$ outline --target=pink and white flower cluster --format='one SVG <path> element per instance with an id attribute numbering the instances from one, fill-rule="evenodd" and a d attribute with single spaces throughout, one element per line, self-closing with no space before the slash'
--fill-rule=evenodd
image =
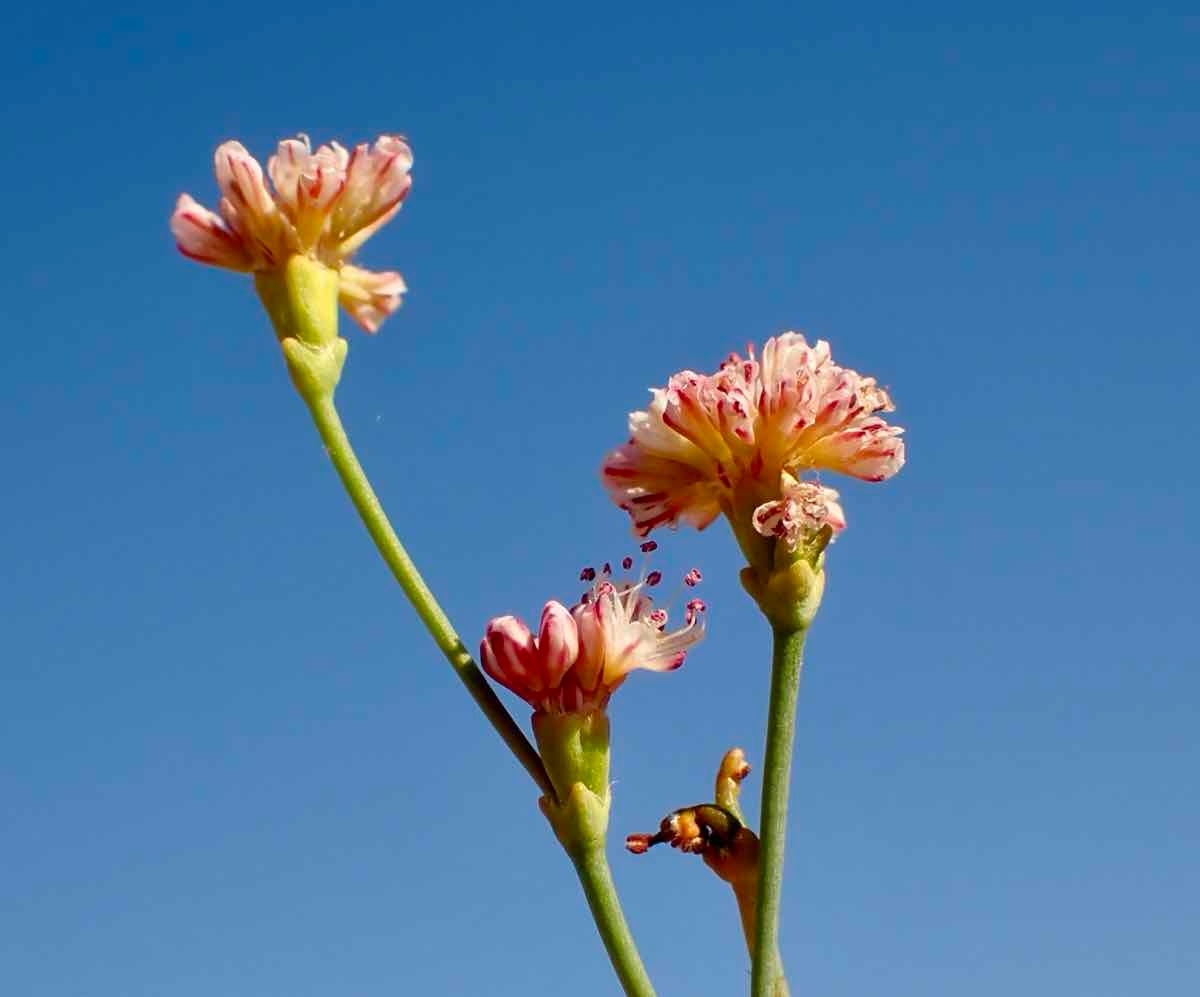
<path id="1" fill-rule="evenodd" d="M 238 141 L 224 142 L 215 152 L 215 172 L 222 196 L 216 213 L 202 206 L 187 194 L 180 195 L 170 225 L 181 253 L 200 262 L 243 272 L 279 269 L 290 255 L 304 254 L 339 272 L 339 302 L 362 328 L 371 333 L 398 307 L 406 288 L 400 273 L 368 271 L 347 262 L 358 248 L 397 213 L 411 186 L 412 152 L 401 136 L 383 135 L 372 145 L 362 144 L 349 151 L 334 141 L 313 151 L 306 135 L 282 141 L 266 167 L 274 189 L 268 187 L 261 166 Z"/>
<path id="2" fill-rule="evenodd" d="M 594 583 L 578 604 L 569 609 L 557 601 L 546 602 L 536 637 L 522 620 L 508 614 L 489 621 L 480 650 L 482 665 L 487 674 L 530 704 L 536 712 L 568 713 L 604 707 L 613 691 L 636 669 L 665 672 L 681 666 L 689 649 L 703 638 L 705 604 L 697 598 L 687 602 L 684 626 L 668 632 L 666 611 L 655 608 L 647 590 L 660 582 L 661 574 L 653 571 L 632 582 L 613 582 L 608 564 L 599 573 L 586 568 L 580 577 Z M 692 570 L 683 581 L 691 588 L 699 581 L 699 571 Z"/>
<path id="3" fill-rule="evenodd" d="M 879 416 L 894 409 L 889 394 L 872 379 L 833 362 L 825 340 L 810 346 L 801 334 L 789 332 L 767 340 L 759 359 L 751 346 L 746 358 L 732 353 L 713 375 L 686 370 L 671 377 L 666 387 L 653 389 L 649 408 L 629 415 L 629 441 L 609 454 L 602 465 L 602 478 L 611 498 L 630 515 L 636 532 L 644 536 L 656 527 L 684 523 L 703 529 L 722 511 L 734 515 L 748 497 L 757 506 L 782 494 L 784 472 L 797 477 L 804 471 L 835 471 L 868 481 L 881 481 L 897 473 L 905 459 L 902 431 Z"/>

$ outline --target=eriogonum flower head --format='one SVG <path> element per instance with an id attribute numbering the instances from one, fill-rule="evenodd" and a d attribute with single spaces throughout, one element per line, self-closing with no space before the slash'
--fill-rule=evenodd
<path id="1" fill-rule="evenodd" d="M 750 496 L 753 508 L 780 495 L 783 472 L 798 477 L 803 471 L 835 471 L 869 481 L 881 481 L 895 474 L 905 462 L 901 428 L 889 425 L 878 413 L 893 411 L 892 399 L 873 379 L 833 363 L 825 340 L 810 346 L 801 334 L 789 332 L 767 340 L 759 358 L 751 347 L 746 358 L 733 353 L 711 376 L 686 370 L 671 377 L 666 387 L 653 390 L 649 408 L 629 415 L 629 441 L 609 454 L 602 466 L 602 478 L 612 499 L 631 516 L 635 531 L 643 536 L 658 526 L 685 523 L 704 529 L 720 512 L 731 513 Z"/>
<path id="2" fill-rule="evenodd" d="M 349 265 L 348 261 L 361 244 L 397 213 L 411 185 L 412 153 L 405 140 L 389 134 L 349 151 L 334 141 L 313 151 L 306 135 L 282 141 L 267 165 L 270 187 L 258 162 L 236 140 L 223 143 L 215 152 L 215 172 L 221 195 L 217 212 L 209 211 L 185 193 L 179 197 L 170 225 L 180 251 L 194 260 L 237 271 L 259 273 L 281 269 L 291 256 L 305 256 L 339 273 L 339 302 L 363 329 L 371 333 L 398 307 L 406 286 L 397 272 L 373 272 Z"/>
<path id="3" fill-rule="evenodd" d="M 633 670 L 669 671 L 681 666 L 688 650 L 703 637 L 705 605 L 694 597 L 686 605 L 684 626 L 668 631 L 668 612 L 655 606 L 647 590 L 661 582 L 661 572 L 651 571 L 632 581 L 614 581 L 609 564 L 598 570 L 585 568 L 580 578 L 593 584 L 570 610 L 556 600 L 546 603 L 536 636 L 523 621 L 513 616 L 494 617 L 487 625 L 480 650 L 482 665 L 487 674 L 533 706 L 536 712 L 569 713 L 604 707 L 613 692 Z M 684 581 L 691 588 L 700 575 L 693 570 Z"/>

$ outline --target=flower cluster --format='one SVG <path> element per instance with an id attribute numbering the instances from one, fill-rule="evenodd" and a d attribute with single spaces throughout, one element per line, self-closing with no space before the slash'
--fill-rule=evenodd
<path id="1" fill-rule="evenodd" d="M 875 380 L 833 363 L 825 340 L 810 346 L 801 334 L 790 332 L 767 340 L 760 359 L 750 347 L 746 358 L 732 353 L 712 376 L 687 370 L 671 377 L 666 387 L 653 390 L 649 408 L 629 415 L 629 441 L 606 456 L 601 475 L 611 498 L 630 515 L 635 531 L 643 536 L 658 526 L 686 523 L 702 529 L 723 512 L 731 514 L 750 500 L 752 509 L 781 496 L 783 472 L 796 476 L 806 470 L 832 470 L 870 481 L 881 481 L 895 474 L 905 462 L 901 428 L 889 425 L 878 413 L 893 411 L 891 399 Z M 835 503 L 830 522 L 841 517 Z"/>
<path id="2" fill-rule="evenodd" d="M 487 622 L 479 657 L 486 674 L 531 705 L 534 747 L 465 655 L 444 614 L 401 547 L 350 446 L 332 400 L 350 345 L 338 335 L 338 303 L 369 333 L 398 308 L 406 288 L 400 273 L 368 271 L 349 262 L 366 240 L 397 214 L 411 186 L 412 152 L 402 137 L 387 135 L 349 150 L 334 142 L 316 148 L 302 135 L 281 142 L 265 169 L 235 140 L 216 149 L 215 172 L 221 195 L 216 213 L 182 193 L 169 223 L 180 251 L 193 260 L 253 275 L 254 284 L 277 336 L 293 384 L 306 403 L 350 497 L 396 578 L 488 719 L 542 790 L 541 809 L 576 867 L 625 991 L 653 992 L 621 921 L 604 858 L 611 799 L 609 698 L 633 670 L 674 671 L 705 634 L 705 603 L 684 594 L 683 624 L 668 630 L 668 613 L 650 598 L 663 573 L 642 569 L 635 579 L 616 580 L 610 564 L 580 572 L 589 587 L 574 606 L 546 602 L 535 634 L 520 618 L 505 614 Z M 847 522 L 836 491 L 802 475 L 830 470 L 868 481 L 885 481 L 906 461 L 902 432 L 880 415 L 894 410 L 890 397 L 873 379 L 832 362 L 829 345 L 789 331 L 742 355 L 731 354 L 712 375 L 683 370 L 653 392 L 649 407 L 629 415 L 629 440 L 606 456 L 601 469 L 605 488 L 644 539 L 656 527 L 686 523 L 701 529 L 724 513 L 748 562 L 739 577 L 775 634 L 762 841 L 747 827 L 738 798 L 750 769 L 740 748 L 726 752 L 716 776 L 715 801 L 674 810 L 654 832 L 628 835 L 625 847 L 639 854 L 660 843 L 697 855 L 734 890 L 754 964 L 754 993 L 786 992 L 776 940 L 790 756 L 803 635 L 815 616 L 825 588 L 824 551 Z M 694 568 L 682 578 L 686 594 L 702 580 Z M 643 539 L 644 554 L 658 545 Z M 619 565 L 630 573 L 632 556 Z"/>
<path id="3" fill-rule="evenodd" d="M 397 213 L 411 186 L 412 152 L 403 138 L 387 135 L 349 151 L 334 141 L 313 151 L 306 135 L 282 141 L 266 167 L 274 190 L 268 187 L 261 166 L 238 141 L 224 142 L 215 152 L 215 174 L 222 194 L 217 213 L 206 209 L 187 194 L 180 195 L 170 225 L 181 253 L 201 262 L 241 272 L 276 270 L 292 255 L 305 255 L 339 272 L 339 302 L 362 328 L 371 333 L 399 306 L 406 285 L 398 272 L 373 272 L 347 263 L 357 249 Z"/>
<path id="4" fill-rule="evenodd" d="M 610 696 L 632 670 L 670 671 L 681 666 L 688 650 L 704 636 L 704 602 L 693 598 L 686 605 L 684 626 L 667 631 L 668 612 L 654 606 L 648 590 L 661 582 L 661 572 L 644 573 L 635 581 L 613 582 L 611 567 L 607 564 L 599 571 L 586 567 L 580 578 L 593 584 L 571 610 L 554 600 L 545 605 L 536 637 L 522 620 L 510 615 L 493 618 L 487 625 L 481 647 L 481 661 L 487 674 L 530 704 L 538 712 L 569 713 L 604 707 Z M 690 589 L 700 580 L 699 572 L 693 569 L 683 580 Z M 631 557 L 621 563 L 627 571 L 632 565 Z M 652 541 L 643 548 L 654 549 Z"/>

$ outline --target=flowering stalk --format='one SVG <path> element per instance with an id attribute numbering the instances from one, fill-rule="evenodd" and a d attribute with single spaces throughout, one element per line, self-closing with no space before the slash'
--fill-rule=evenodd
<path id="1" fill-rule="evenodd" d="M 559 797 L 555 800 L 544 796 L 539 805 L 575 869 L 595 925 L 614 971 L 628 997 L 654 997 L 655 992 L 623 912 L 608 863 L 605 844 L 611 798 L 609 783 L 609 723 L 603 709 L 589 708 L 578 712 L 533 714 L 534 733 Z"/>
<path id="2" fill-rule="evenodd" d="M 782 891 L 784 850 L 786 839 L 789 787 L 799 685 L 803 661 L 805 629 L 786 629 L 775 625 L 770 700 L 768 712 L 763 790 L 759 833 L 760 844 L 752 972 L 752 997 L 777 997 L 783 972 L 779 959 L 779 919 Z"/>
<path id="3" fill-rule="evenodd" d="M 696 598 L 687 602 L 684 626 L 669 632 L 667 612 L 655 608 L 648 591 L 661 581 L 661 572 L 644 572 L 636 582 L 613 582 L 609 564 L 598 571 L 586 567 L 580 579 L 594 584 L 571 609 L 554 600 L 545 604 L 536 636 L 522 620 L 510 615 L 493 618 L 486 626 L 479 656 L 488 675 L 532 706 L 534 736 L 558 798 L 547 795 L 539 801 L 543 812 L 575 868 L 602 941 L 624 991 L 632 997 L 653 997 L 654 991 L 623 914 L 607 862 L 605 844 L 611 800 L 609 777 L 610 750 L 608 702 L 632 670 L 671 671 L 681 666 L 689 648 L 702 638 L 704 604 Z M 694 569 L 683 579 L 690 588 L 701 579 Z M 633 558 L 624 558 L 622 568 L 631 569 Z M 647 553 L 657 545 L 650 541 L 642 546 Z"/>
<path id="4" fill-rule="evenodd" d="M 654 389 L 648 408 L 629 414 L 627 442 L 609 453 L 600 468 L 603 481 L 614 502 L 629 514 L 635 533 L 644 536 L 657 527 L 687 524 L 702 530 L 723 514 L 747 562 L 740 579 L 773 628 L 774 646 L 761 822 L 760 880 L 756 908 L 753 997 L 770 997 L 780 975 L 776 954 L 788 788 L 802 646 L 824 590 L 824 550 L 846 523 L 836 492 L 800 475 L 828 470 L 875 483 L 892 477 L 906 462 L 902 431 L 880 416 L 893 410 L 892 398 L 875 380 L 834 363 L 826 341 L 810 345 L 801 334 L 788 332 L 768 340 L 760 353 L 731 354 L 711 376 L 686 369 L 672 376 L 665 387 Z"/>
<path id="5" fill-rule="evenodd" d="M 603 709 L 592 707 L 564 713 L 536 712 L 533 718 L 534 734 L 557 792 L 557 800 L 546 796 L 540 802 L 541 808 L 577 874 L 594 922 L 617 978 L 628 997 L 655 997 L 655 992 L 623 912 L 608 863 L 605 843 L 611 799 L 609 780 L 609 721 Z"/>
<path id="6" fill-rule="evenodd" d="M 292 380 L 308 408 L 337 472 L 377 548 L 431 636 L 488 720 L 544 793 L 553 797 L 554 789 L 535 749 L 489 686 L 399 540 L 352 449 L 333 401 L 349 345 L 338 335 L 338 304 L 369 334 L 398 308 L 406 288 L 400 273 L 370 271 L 352 264 L 350 260 L 367 239 L 397 214 L 411 186 L 412 151 L 401 137 L 387 135 L 349 151 L 335 142 L 313 151 L 306 136 L 285 140 L 268 162 L 269 188 L 260 164 L 237 142 L 224 142 L 216 151 L 213 164 L 222 196 L 214 213 L 186 194 L 180 195 L 170 224 L 180 252 L 195 261 L 253 275 L 256 289 L 274 327 Z"/>
<path id="7" fill-rule="evenodd" d="M 516 758 L 543 792 L 553 796 L 555 791 L 539 755 L 486 680 L 413 562 L 394 530 L 353 450 L 331 396 L 303 397 L 332 463 L 378 550 L 424 625 L 470 695 Z"/>
<path id="8" fill-rule="evenodd" d="M 624 917 L 603 846 L 571 856 L 593 918 L 620 983 L 628 997 L 655 997 L 655 991 L 637 949 L 635 942 Z"/>

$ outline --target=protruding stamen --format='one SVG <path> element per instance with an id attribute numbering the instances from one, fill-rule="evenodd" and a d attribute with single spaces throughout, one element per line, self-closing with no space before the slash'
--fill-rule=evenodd
<path id="1" fill-rule="evenodd" d="M 596 573 L 595 569 L 589 566 L 582 569 L 579 576 L 580 580 L 589 582 L 594 580 L 596 577 Z"/>
<path id="2" fill-rule="evenodd" d="M 622 567 L 625 571 L 629 571 L 633 565 L 633 561 L 632 557 L 627 556 L 622 559 Z"/>
<path id="3" fill-rule="evenodd" d="M 645 542 L 640 545 L 640 548 L 643 553 L 649 553 L 657 550 L 658 546 L 656 541 L 651 540 Z"/>
<path id="4" fill-rule="evenodd" d="M 698 568 L 693 568 L 684 576 L 684 583 L 689 587 L 695 587 L 702 579 L 702 575 Z"/>
<path id="5" fill-rule="evenodd" d="M 671 840 L 671 833 L 665 830 L 661 830 L 653 835 L 642 833 L 631 834 L 627 836 L 625 844 L 627 850 L 634 854 L 643 854 L 656 844 L 666 843 Z"/>
<path id="6" fill-rule="evenodd" d="M 653 587 L 659 584 L 662 579 L 662 571 L 654 570 L 647 575 L 645 579 L 645 584 L 648 586 Z"/>
<path id="7" fill-rule="evenodd" d="M 642 833 L 631 834 L 626 836 L 625 846 L 627 850 L 634 854 L 643 854 L 653 845 L 652 836 Z"/>

